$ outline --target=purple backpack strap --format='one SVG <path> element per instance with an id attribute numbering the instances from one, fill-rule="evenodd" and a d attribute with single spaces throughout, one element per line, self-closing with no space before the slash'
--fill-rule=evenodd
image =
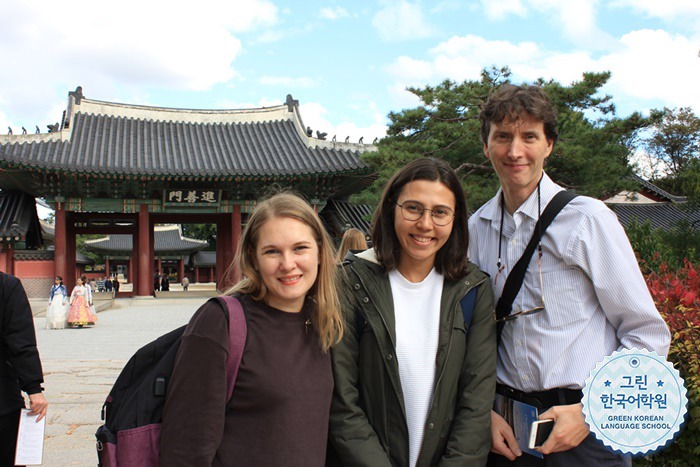
<path id="1" fill-rule="evenodd" d="M 229 351 L 226 364 L 227 370 L 227 401 L 231 399 L 236 379 L 242 358 L 246 340 L 247 330 L 246 320 L 242 306 L 239 300 L 231 296 L 221 296 L 221 298 L 227 306 L 229 314 Z"/>

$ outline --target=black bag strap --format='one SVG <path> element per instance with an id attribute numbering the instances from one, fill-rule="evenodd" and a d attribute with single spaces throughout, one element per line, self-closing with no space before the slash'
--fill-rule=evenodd
<path id="1" fill-rule="evenodd" d="M 535 225 L 533 235 L 528 244 L 523 254 L 509 274 L 506 280 L 501 297 L 500 297 L 496 306 L 497 331 L 498 341 L 500 342 L 501 333 L 505 322 L 501 320 L 511 314 L 514 299 L 518 294 L 522 286 L 525 274 L 533 254 L 540 240 L 540 235 L 543 234 L 548 227 L 561 210 L 572 200 L 579 195 L 573 192 L 564 190 L 557 193 L 548 204 Z"/>

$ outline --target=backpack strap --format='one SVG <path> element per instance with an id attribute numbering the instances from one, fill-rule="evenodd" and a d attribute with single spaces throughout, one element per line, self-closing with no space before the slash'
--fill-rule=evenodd
<path id="1" fill-rule="evenodd" d="M 465 325 L 465 332 L 468 332 L 469 328 L 471 324 L 475 307 L 477 294 L 480 284 L 471 288 L 468 292 L 460 301 L 464 321 Z"/>
<path id="2" fill-rule="evenodd" d="M 504 285 L 503 292 L 496 305 L 496 319 L 501 320 L 509 315 L 512 310 L 512 305 L 522 286 L 523 280 L 533 254 L 540 240 L 540 232 L 543 236 L 547 228 L 562 209 L 579 194 L 564 190 L 557 193 L 548 204 L 540 216 L 534 228 L 533 235 L 520 259 L 518 261 L 509 274 Z M 497 324 L 497 336 L 499 343 L 502 330 L 505 322 L 500 320 Z"/>
<path id="3" fill-rule="evenodd" d="M 247 332 L 246 318 L 240 301 L 235 297 L 223 295 L 219 297 L 226 307 L 228 311 L 229 335 L 229 350 L 226 363 L 227 373 L 227 402 L 231 399 L 236 379 L 242 358 L 246 340 Z"/>

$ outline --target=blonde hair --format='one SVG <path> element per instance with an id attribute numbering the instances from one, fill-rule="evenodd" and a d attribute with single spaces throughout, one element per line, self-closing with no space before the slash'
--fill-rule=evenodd
<path id="1" fill-rule="evenodd" d="M 342 262 L 348 251 L 353 250 L 366 250 L 368 247 L 365 235 L 363 232 L 355 228 L 349 228 L 344 234 L 339 247 L 336 259 L 338 263 Z"/>
<path id="2" fill-rule="evenodd" d="M 310 227 L 316 239 L 319 252 L 319 266 L 316 282 L 306 295 L 312 299 L 311 321 L 318 335 L 322 350 L 327 351 L 333 345 L 342 339 L 343 327 L 336 281 L 337 271 L 333 244 L 316 213 L 306 201 L 299 196 L 288 192 L 284 192 L 273 196 L 257 204 L 244 229 L 238 246 L 234 261 L 229 268 L 229 274 L 236 265 L 244 278 L 224 293 L 226 294 L 241 293 L 248 294 L 257 301 L 265 301 L 269 293 L 258 271 L 255 253 L 260 230 L 265 223 L 274 218 L 289 218 L 297 220 Z"/>

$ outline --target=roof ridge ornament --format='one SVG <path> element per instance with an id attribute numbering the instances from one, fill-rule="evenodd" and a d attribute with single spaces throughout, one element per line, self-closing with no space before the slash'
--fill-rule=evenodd
<path id="1" fill-rule="evenodd" d="M 289 112 L 293 112 L 294 108 L 298 108 L 299 106 L 299 101 L 294 99 L 293 98 L 291 94 L 288 94 L 286 98 L 286 102 L 285 103 L 287 106 Z"/>

